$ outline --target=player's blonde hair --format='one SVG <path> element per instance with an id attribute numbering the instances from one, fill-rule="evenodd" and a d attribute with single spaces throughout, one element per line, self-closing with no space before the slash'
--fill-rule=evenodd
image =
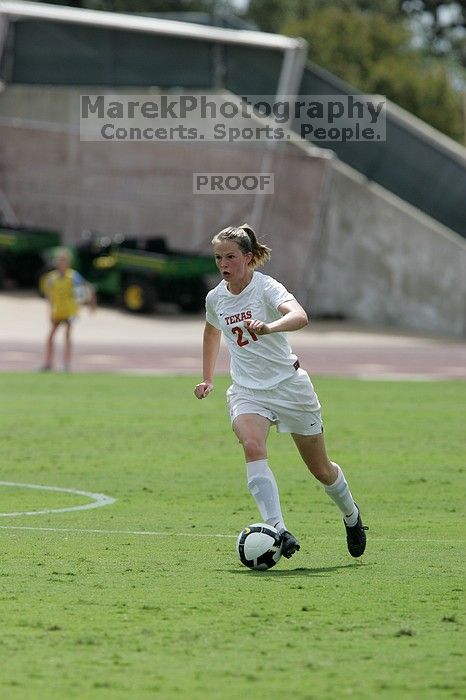
<path id="1" fill-rule="evenodd" d="M 224 229 L 217 233 L 212 240 L 212 245 L 222 241 L 230 240 L 236 242 L 243 253 L 251 252 L 253 256 L 250 265 L 253 269 L 265 264 L 271 258 L 271 248 L 258 242 L 255 232 L 247 223 L 238 226 L 231 226 Z"/>

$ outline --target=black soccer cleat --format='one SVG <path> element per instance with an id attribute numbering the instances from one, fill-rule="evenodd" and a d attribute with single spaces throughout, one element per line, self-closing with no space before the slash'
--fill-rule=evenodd
<path id="1" fill-rule="evenodd" d="M 347 546 L 350 555 L 356 558 L 361 556 L 364 552 L 366 547 L 366 536 L 365 532 L 369 528 L 363 525 L 360 513 L 359 511 L 357 522 L 354 526 L 348 526 L 344 520 L 346 531 Z M 356 507 L 358 507 L 356 503 Z"/>
<path id="2" fill-rule="evenodd" d="M 280 541 L 281 553 L 284 557 L 289 559 L 294 553 L 300 549 L 300 544 L 296 537 L 286 530 L 280 531 Z"/>

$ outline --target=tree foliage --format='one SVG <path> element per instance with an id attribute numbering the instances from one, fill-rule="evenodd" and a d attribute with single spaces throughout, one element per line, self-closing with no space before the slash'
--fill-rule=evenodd
<path id="1" fill-rule="evenodd" d="M 277 31 L 277 23 L 286 15 L 288 19 L 279 26 L 280 33 L 306 38 L 309 45 L 308 55 L 310 60 L 327 69 L 363 92 L 382 94 L 452 138 L 463 141 L 464 127 L 461 93 L 452 86 L 452 75 L 459 75 L 452 70 L 452 56 L 448 55 L 449 61 L 439 58 L 440 53 L 427 42 L 413 42 L 413 25 L 407 18 L 408 9 L 411 17 L 419 8 L 401 6 L 407 3 L 384 0 L 369 3 L 362 0 L 340 0 L 331 4 L 318 0 L 293 0 L 277 3 L 280 9 L 275 12 L 275 2 L 252 0 L 249 12 L 257 22 L 267 4 L 265 22 L 268 29 Z M 419 6 L 433 4 L 419 2 Z"/>
<path id="2" fill-rule="evenodd" d="M 251 0 L 247 12 L 247 17 L 256 23 L 262 31 L 280 33 L 284 25 L 288 23 L 306 20 L 316 12 L 329 8 L 328 0 Z M 387 17 L 396 17 L 399 11 L 397 0 L 335 0 L 330 7 L 345 11 L 359 10 L 364 12 L 368 11 L 380 13 Z"/>
<path id="3" fill-rule="evenodd" d="M 453 0 L 442 1 L 430 0 L 400 0 L 399 5 L 401 12 L 411 20 L 411 26 L 415 32 L 421 46 L 429 53 L 433 55 L 452 58 L 466 68 L 466 0 L 457 1 Z"/>

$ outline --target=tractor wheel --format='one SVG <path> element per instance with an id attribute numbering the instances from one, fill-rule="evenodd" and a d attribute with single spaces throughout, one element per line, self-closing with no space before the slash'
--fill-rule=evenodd
<path id="1" fill-rule="evenodd" d="M 136 313 L 146 313 L 152 311 L 156 300 L 156 295 L 153 285 L 147 279 L 141 278 L 129 278 L 123 282 L 122 295 L 123 306 L 129 311 Z"/>

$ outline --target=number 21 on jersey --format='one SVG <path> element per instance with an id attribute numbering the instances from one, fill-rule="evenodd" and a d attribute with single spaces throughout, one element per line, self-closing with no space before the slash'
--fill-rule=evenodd
<path id="1" fill-rule="evenodd" d="M 258 337 L 254 332 L 248 329 L 243 328 L 236 326 L 231 329 L 232 333 L 237 336 L 237 342 L 238 346 L 242 347 L 249 344 L 249 339 L 244 336 L 244 331 L 248 332 L 247 333 L 253 341 L 257 341 Z"/>

